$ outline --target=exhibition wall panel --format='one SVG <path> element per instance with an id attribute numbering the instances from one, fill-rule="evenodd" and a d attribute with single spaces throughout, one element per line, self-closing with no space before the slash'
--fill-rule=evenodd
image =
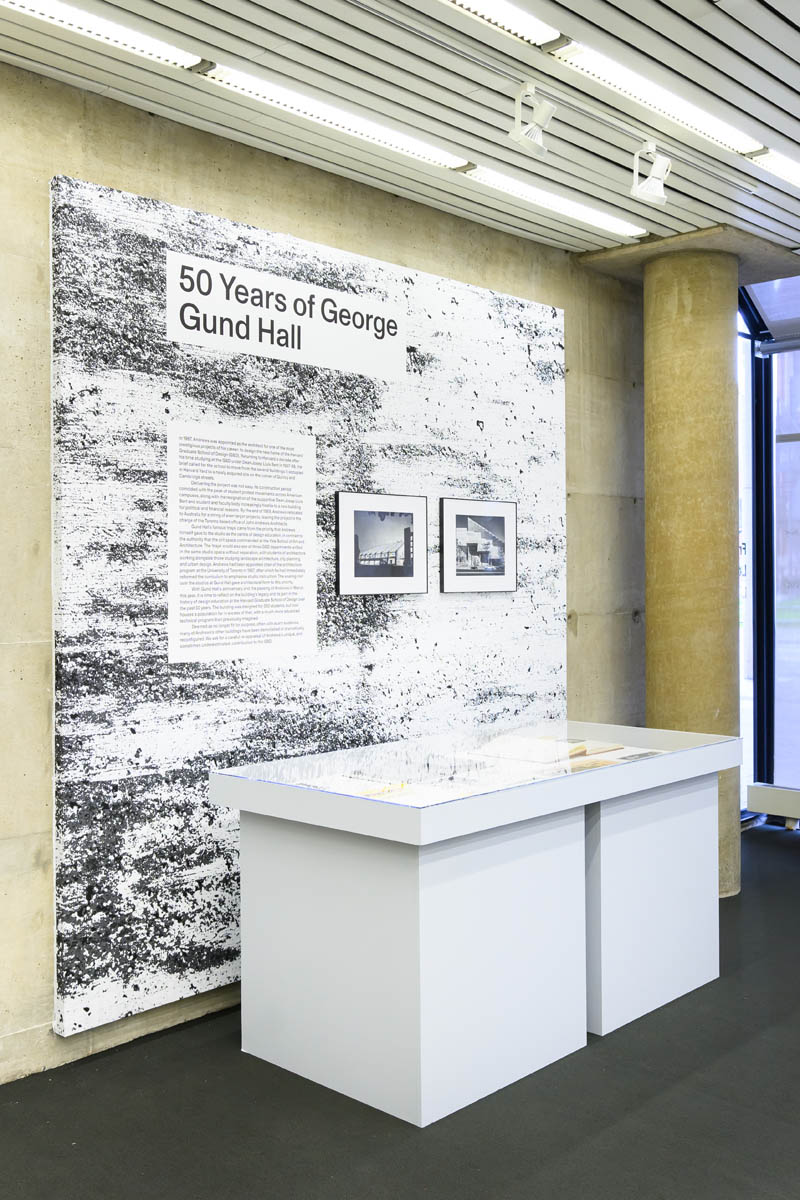
<path id="1" fill-rule="evenodd" d="M 0 344 L 6 399 L 0 410 L 0 488 L 8 518 L 2 525 L 3 557 L 8 566 L 0 601 L 0 754 L 7 800 L 0 808 L 0 887 L 4 917 L 0 932 L 4 987 L 0 999 L 0 1080 L 54 1065 L 235 1001 L 235 989 L 226 986 L 64 1039 L 53 1036 L 53 942 L 51 661 L 53 632 L 50 593 L 50 346 L 48 236 L 50 179 L 58 175 L 72 176 L 297 237 L 564 309 L 566 327 L 568 702 L 574 716 L 639 723 L 643 714 L 643 650 L 641 532 L 641 305 L 635 289 L 586 273 L 566 255 L 227 141 L 12 68 L 0 67 L 2 202 L 6 220 L 0 228 L 4 284 L 0 299 L 5 336 Z"/>
<path id="2" fill-rule="evenodd" d="M 554 308 L 61 176 L 53 182 L 53 330 L 57 1031 L 68 1034 L 232 981 L 239 976 L 237 829 L 207 798 L 209 769 L 381 741 L 525 714 L 540 720 L 566 717 L 566 581 L 563 315 Z M 338 490 L 374 494 L 362 502 L 371 515 L 387 492 L 392 510 L 425 496 L 431 521 L 416 520 L 413 545 L 433 584 L 426 593 L 384 594 L 343 595 L 336 593 L 334 499 Z M 437 586 L 437 496 L 518 502 L 517 591 L 441 595 Z M 474 584 L 503 583 L 487 562 L 484 579 L 478 552 Z M 374 523 L 380 538 L 396 514 L 382 510 Z"/>

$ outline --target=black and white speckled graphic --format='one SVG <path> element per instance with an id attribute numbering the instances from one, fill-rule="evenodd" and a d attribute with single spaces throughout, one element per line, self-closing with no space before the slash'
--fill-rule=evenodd
<path id="1" fill-rule="evenodd" d="M 238 978 L 237 824 L 233 815 L 208 804 L 209 768 L 375 742 L 528 711 L 533 718 L 565 716 L 565 545 L 563 335 L 562 314 L 551 308 L 66 178 L 53 181 L 53 347 L 57 987 L 56 1030 L 68 1035 Z M 319 650 L 283 666 L 245 660 L 176 665 L 167 662 L 166 432 L 169 420 L 231 422 L 263 432 L 313 433 L 317 440 Z M 165 253 L 168 248 L 388 301 L 408 312 L 407 378 L 400 383 L 169 342 L 165 332 Z M 428 595 L 340 597 L 335 593 L 334 494 L 336 489 L 428 495 L 430 589 Z M 517 500 L 519 508 L 519 590 L 514 594 L 439 594 L 437 500 L 443 494 Z"/>

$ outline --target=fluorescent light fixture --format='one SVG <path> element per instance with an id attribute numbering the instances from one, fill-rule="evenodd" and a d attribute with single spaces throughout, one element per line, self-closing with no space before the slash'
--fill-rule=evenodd
<path id="1" fill-rule="evenodd" d="M 472 3 L 467 0 L 445 0 L 451 7 L 455 7 L 467 12 L 504 31 L 534 45 L 540 45 L 556 39 L 560 36 L 560 31 L 539 20 L 526 10 L 506 0 L 488 0 L 484 3 Z"/>
<path id="2" fill-rule="evenodd" d="M 648 230 L 625 221 L 602 211 L 569 199 L 563 196 L 520 181 L 514 178 L 488 168 L 478 166 L 465 172 L 468 177 L 485 186 L 507 193 L 535 206 L 618 236 L 632 238 L 646 236 Z"/>
<path id="3" fill-rule="evenodd" d="M 547 151 L 543 136 L 557 110 L 556 105 L 548 100 L 536 97 L 535 83 L 529 82 L 523 84 L 518 91 L 515 100 L 515 117 L 514 126 L 509 134 L 510 138 L 528 152 L 540 158 L 546 157 Z M 532 107 L 530 123 L 523 122 L 523 101 L 527 99 L 531 101 Z"/>
<path id="4" fill-rule="evenodd" d="M 74 6 L 52 0 L 0 0 L 0 7 L 32 16 L 88 37 L 117 46 L 129 52 L 182 68 L 187 68 L 201 61 L 200 56 L 186 52 L 172 45 Z"/>
<path id="5" fill-rule="evenodd" d="M 759 148 L 761 143 L 658 84 L 591 49 L 575 42 L 554 51 L 554 57 L 576 70 L 595 79 L 618 92 L 719 144 L 738 153 L 747 154 Z"/>
<path id="6" fill-rule="evenodd" d="M 281 109 L 324 126 L 434 165 L 452 169 L 467 166 L 467 160 L 409 134 L 402 133 L 365 117 L 267 80 L 228 68 L 217 67 L 205 77 L 238 92 L 248 95 L 264 104 Z"/>
<path id="7" fill-rule="evenodd" d="M 753 163 L 764 170 L 800 188 L 800 162 L 773 150 L 766 149 L 763 153 L 755 153 L 748 156 Z"/>
<path id="8" fill-rule="evenodd" d="M 633 181 L 630 194 L 634 198 L 650 204 L 662 206 L 666 204 L 665 182 L 671 170 L 671 158 L 657 152 L 656 142 L 646 141 L 634 155 L 633 166 Z M 639 181 L 640 157 L 650 158 L 652 164 L 650 170 L 644 180 Z"/>

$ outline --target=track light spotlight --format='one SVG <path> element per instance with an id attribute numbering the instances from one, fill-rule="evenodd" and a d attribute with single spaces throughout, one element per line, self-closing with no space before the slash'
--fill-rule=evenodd
<path id="1" fill-rule="evenodd" d="M 548 100 L 536 98 L 534 82 L 527 82 L 520 87 L 515 99 L 515 125 L 509 134 L 510 138 L 528 152 L 542 159 L 548 153 L 543 138 L 544 132 L 549 126 L 556 111 L 556 106 Z M 523 122 L 523 103 L 527 98 L 532 104 L 530 122 Z"/>
<path id="2" fill-rule="evenodd" d="M 630 193 L 631 197 L 653 205 L 663 206 L 667 203 L 664 185 L 671 171 L 671 158 L 657 152 L 656 143 L 652 141 L 646 141 L 634 155 L 633 168 L 633 182 Z M 639 174 L 639 165 L 641 156 L 653 161 L 646 177 L 640 181 Z"/>

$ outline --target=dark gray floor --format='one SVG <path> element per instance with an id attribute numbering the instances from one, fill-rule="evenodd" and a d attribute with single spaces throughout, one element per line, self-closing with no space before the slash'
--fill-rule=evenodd
<path id="1" fill-rule="evenodd" d="M 722 904 L 722 979 L 603 1039 L 591 1038 L 589 1047 L 422 1132 L 239 1052 L 239 1012 L 213 1017 L 0 1089 L 0 1195 L 5 1200 L 185 1200 L 411 1200 L 740 1200 L 800 1200 L 796 1121 L 800 1104 L 800 966 L 794 922 L 800 908 L 800 836 L 766 826 L 744 834 L 744 894 Z"/>

